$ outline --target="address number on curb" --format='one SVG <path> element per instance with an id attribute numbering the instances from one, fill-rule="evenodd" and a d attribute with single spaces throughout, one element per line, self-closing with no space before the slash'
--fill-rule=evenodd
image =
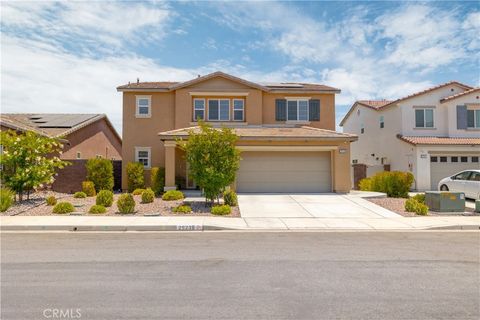
<path id="1" fill-rule="evenodd" d="M 177 231 L 202 231 L 202 226 L 200 225 L 177 225 Z"/>

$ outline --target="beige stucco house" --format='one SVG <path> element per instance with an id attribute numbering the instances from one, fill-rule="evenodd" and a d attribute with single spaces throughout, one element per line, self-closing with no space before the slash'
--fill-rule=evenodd
<path id="1" fill-rule="evenodd" d="M 137 161 L 144 164 L 148 181 L 149 169 L 154 166 L 165 167 L 166 189 L 183 188 L 196 188 L 195 182 L 188 177 L 188 168 L 183 152 L 177 145 L 177 138 L 188 139 L 188 130 L 197 130 L 199 118 L 217 127 L 224 126 L 232 127 L 239 137 L 238 145 L 242 158 L 234 187 L 240 192 L 348 192 L 350 188 L 350 143 L 357 139 L 356 135 L 335 132 L 335 95 L 341 90 L 324 85 L 300 83 L 275 83 L 263 84 L 250 82 L 219 71 L 184 82 L 138 82 L 120 86 L 116 89 L 123 94 L 123 171 L 128 162 Z M 126 176 L 124 171 L 122 187 L 127 188 Z"/>

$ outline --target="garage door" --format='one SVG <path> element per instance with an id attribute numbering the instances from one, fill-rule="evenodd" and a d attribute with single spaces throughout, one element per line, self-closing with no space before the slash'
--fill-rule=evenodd
<path id="1" fill-rule="evenodd" d="M 478 155 L 476 156 L 467 155 L 463 156 L 439 155 L 432 155 L 430 159 L 431 161 L 431 190 L 437 190 L 439 181 L 444 178 L 454 175 L 454 174 L 464 170 L 479 169 L 480 165 L 478 161 Z"/>
<path id="2" fill-rule="evenodd" d="M 330 152 L 300 152 L 242 152 L 241 157 L 240 168 L 237 175 L 237 192 L 290 192 L 294 193 L 309 192 L 332 192 L 331 179 Z"/>

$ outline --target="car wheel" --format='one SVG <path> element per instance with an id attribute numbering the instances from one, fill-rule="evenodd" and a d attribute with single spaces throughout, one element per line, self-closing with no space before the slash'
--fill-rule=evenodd
<path id="1" fill-rule="evenodd" d="M 449 191 L 449 189 L 447 185 L 442 185 L 440 189 L 442 191 Z"/>

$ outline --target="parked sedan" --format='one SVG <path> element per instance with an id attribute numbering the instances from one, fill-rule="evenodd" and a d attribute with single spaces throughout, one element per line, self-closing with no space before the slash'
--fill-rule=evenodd
<path id="1" fill-rule="evenodd" d="M 440 181 L 438 185 L 438 189 L 442 191 L 446 191 L 461 192 L 465 193 L 465 197 L 475 199 L 480 199 L 480 170 L 467 170 L 458 173 L 450 177 L 445 178 Z"/>

